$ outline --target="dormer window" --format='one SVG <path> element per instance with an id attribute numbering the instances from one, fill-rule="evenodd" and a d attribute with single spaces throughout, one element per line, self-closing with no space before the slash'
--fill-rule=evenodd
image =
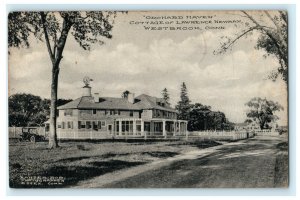
<path id="1" fill-rule="evenodd" d="M 99 98 L 99 103 L 106 101 L 104 98 Z"/>

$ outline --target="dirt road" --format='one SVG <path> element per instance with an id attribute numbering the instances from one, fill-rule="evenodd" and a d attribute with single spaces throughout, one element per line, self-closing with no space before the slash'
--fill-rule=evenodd
<path id="1" fill-rule="evenodd" d="M 282 154 L 281 144 L 284 144 L 285 139 L 281 137 L 260 136 L 255 138 L 228 144 L 213 148 L 205 154 L 201 151 L 181 156 L 165 162 L 165 165 L 161 163 L 151 169 L 150 164 L 147 170 L 136 171 L 136 175 L 131 175 L 128 177 L 119 174 L 120 179 L 104 184 L 105 181 L 101 183 L 101 178 L 95 179 L 88 186 L 111 188 L 205 188 L 209 187 L 218 188 L 232 188 L 241 187 L 245 188 L 260 187 L 288 187 L 288 169 L 287 148 Z"/>

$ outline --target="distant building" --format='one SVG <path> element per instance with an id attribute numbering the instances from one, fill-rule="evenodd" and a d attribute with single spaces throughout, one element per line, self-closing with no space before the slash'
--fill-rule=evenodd
<path id="1" fill-rule="evenodd" d="M 252 130 L 254 131 L 261 130 L 259 124 L 255 121 L 254 121 L 250 123 L 243 122 L 245 123 L 236 123 L 234 127 L 236 128 L 233 128 L 237 131 L 246 130 L 250 131 Z"/>
<path id="2" fill-rule="evenodd" d="M 187 121 L 177 119 L 178 112 L 167 104 L 162 98 L 158 98 L 143 94 L 135 97 L 134 93 L 129 93 L 126 98 L 105 97 L 95 93 L 93 97 L 91 94 L 91 87 L 87 85 L 83 87 L 83 95 L 73 101 L 59 107 L 58 106 L 59 114 L 57 121 L 57 134 L 58 138 L 79 139 L 93 139 L 114 138 L 160 136 L 165 137 L 183 134 L 187 133 Z"/>

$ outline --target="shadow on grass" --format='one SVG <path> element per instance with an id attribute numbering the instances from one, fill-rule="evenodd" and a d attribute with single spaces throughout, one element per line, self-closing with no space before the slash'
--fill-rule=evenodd
<path id="1" fill-rule="evenodd" d="M 103 161 L 90 162 L 89 165 L 83 166 L 55 166 L 48 169 L 43 173 L 39 174 L 35 174 L 32 176 L 51 177 L 64 177 L 64 182 L 60 185 L 49 185 L 49 182 L 44 182 L 39 185 L 22 185 L 20 180 L 17 179 L 13 181 L 10 181 L 10 187 L 17 188 L 54 188 L 65 187 L 74 185 L 80 181 L 86 180 L 91 178 L 115 171 L 143 164 L 146 162 L 130 162 L 118 160 L 112 160 L 110 161 Z"/>
<path id="2" fill-rule="evenodd" d="M 158 152 L 143 152 L 140 154 L 145 155 L 149 155 L 153 157 L 160 158 L 165 158 L 172 157 L 179 154 L 180 153 L 172 152 L 162 152 L 156 151 Z"/>
<path id="3" fill-rule="evenodd" d="M 93 156 L 86 156 L 72 157 L 68 158 L 60 159 L 56 161 L 57 163 L 64 162 L 71 162 L 78 161 L 86 159 L 92 159 L 97 158 L 101 159 L 101 158 L 105 159 L 112 158 L 118 156 L 126 156 L 131 154 L 129 153 L 121 153 L 117 154 L 113 153 L 106 153 L 108 154 Z"/>
<path id="4" fill-rule="evenodd" d="M 284 142 L 277 144 L 276 148 L 282 151 L 288 151 L 288 142 Z"/>

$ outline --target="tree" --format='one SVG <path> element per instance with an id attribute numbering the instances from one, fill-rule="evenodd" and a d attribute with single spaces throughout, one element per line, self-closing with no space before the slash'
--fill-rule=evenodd
<path id="1" fill-rule="evenodd" d="M 188 126 L 188 130 L 190 131 L 211 130 L 231 130 L 235 127 L 233 127 L 233 123 L 229 122 L 224 113 L 219 111 L 212 111 L 210 106 L 203 105 L 200 103 L 196 103 L 191 105 L 191 109 L 189 113 Z"/>
<path id="2" fill-rule="evenodd" d="M 19 93 L 17 94 L 11 95 L 8 100 L 9 104 L 9 126 L 15 126 L 19 127 L 28 126 L 44 126 L 44 123 L 49 119 L 50 111 L 50 107 L 51 101 L 48 99 L 43 99 L 40 97 L 35 95 L 23 93 Z M 73 100 L 70 99 L 58 99 L 57 104 L 57 106 L 59 106 L 69 102 Z"/>
<path id="3" fill-rule="evenodd" d="M 75 41 L 85 50 L 89 50 L 92 43 L 98 43 L 102 44 L 105 43 L 97 38 L 102 37 L 109 39 L 112 38 L 111 32 L 112 28 L 112 24 L 111 19 L 116 16 L 116 12 L 103 12 L 99 11 L 95 12 L 87 12 L 66 11 L 62 12 L 11 12 L 8 16 L 8 44 L 9 48 L 14 47 L 29 47 L 29 36 L 32 35 L 37 39 L 46 43 L 47 48 L 52 67 L 51 81 L 51 95 L 50 118 L 49 148 L 54 148 L 58 147 L 58 143 L 56 131 L 56 118 L 58 78 L 60 68 L 60 64 L 63 57 L 63 52 L 67 39 L 70 34 L 74 37 Z"/>
<path id="4" fill-rule="evenodd" d="M 47 100 L 44 99 L 44 100 L 37 96 L 30 94 L 21 93 L 19 94 L 15 94 L 10 96 L 8 100 L 9 104 L 9 126 L 39 126 L 43 124 L 47 119 L 47 116 L 49 116 L 49 103 L 47 107 Z"/>
<path id="5" fill-rule="evenodd" d="M 269 78 L 274 81 L 280 76 L 287 84 L 288 78 L 288 23 L 287 12 L 283 11 L 273 11 L 275 12 L 267 11 L 261 11 L 261 13 L 254 15 L 249 11 L 241 11 L 243 15 L 247 21 L 245 24 L 245 29 L 244 29 L 234 37 L 228 36 L 223 37 L 226 41 L 221 44 L 221 48 L 214 53 L 223 53 L 232 48 L 232 47 L 240 38 L 245 37 L 255 31 L 257 31 L 261 34 L 257 40 L 256 48 L 265 50 L 267 54 L 264 56 L 274 55 L 278 60 L 280 66 L 277 70 L 270 73 Z"/>
<path id="6" fill-rule="evenodd" d="M 270 122 L 274 122 L 279 119 L 274 113 L 277 111 L 283 110 L 283 108 L 279 103 L 268 100 L 265 98 L 263 99 L 259 97 L 254 97 L 256 98 L 252 98 L 249 102 L 248 101 L 245 105 L 249 107 L 249 109 L 246 114 L 249 119 L 253 119 L 253 121 L 257 121 L 259 124 L 261 129 L 267 128 L 268 127 Z"/>
<path id="7" fill-rule="evenodd" d="M 129 94 L 130 94 L 130 91 L 126 90 L 122 93 L 121 97 L 127 99 Z"/>
<path id="8" fill-rule="evenodd" d="M 189 116 L 190 106 L 190 102 L 187 91 L 187 88 L 184 81 L 181 86 L 180 100 L 177 104 L 176 107 L 176 111 L 177 109 L 179 113 L 178 118 L 184 120 L 188 120 Z"/>
<path id="9" fill-rule="evenodd" d="M 190 106 L 191 109 L 189 113 L 188 128 L 189 131 L 196 131 L 203 130 L 207 130 L 207 114 L 211 112 L 211 108 L 210 106 L 206 106 L 199 103 L 195 103 Z"/>
<path id="10" fill-rule="evenodd" d="M 161 93 L 162 93 L 162 96 L 164 100 L 167 105 L 170 105 L 170 101 L 169 103 L 170 99 L 170 98 L 167 88 L 164 88 Z"/>

